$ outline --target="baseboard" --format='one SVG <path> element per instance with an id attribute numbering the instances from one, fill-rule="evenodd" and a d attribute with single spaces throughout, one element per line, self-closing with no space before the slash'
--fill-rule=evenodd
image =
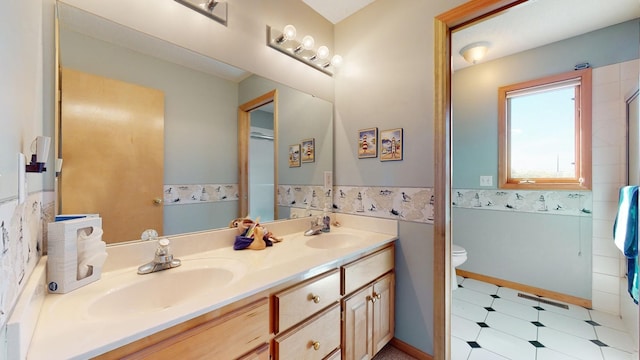
<path id="1" fill-rule="evenodd" d="M 591 300 L 573 296 L 539 288 L 514 282 L 488 276 L 467 271 L 459 269 L 456 269 L 456 274 L 463 277 L 485 282 L 500 286 L 506 287 L 531 294 L 536 295 L 570 304 L 576 305 L 591 309 L 592 307 L 592 302 Z"/>
<path id="2" fill-rule="evenodd" d="M 390 344 L 398 349 L 411 356 L 419 360 L 434 360 L 433 356 L 423 352 L 412 346 L 394 337 L 390 340 Z"/>

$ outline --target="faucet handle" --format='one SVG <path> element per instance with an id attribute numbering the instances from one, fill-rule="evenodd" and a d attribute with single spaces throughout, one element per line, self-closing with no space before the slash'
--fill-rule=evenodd
<path id="1" fill-rule="evenodd" d="M 167 238 L 163 238 L 158 241 L 158 247 L 156 250 L 156 256 L 165 256 L 169 255 L 169 248 L 170 242 Z"/>

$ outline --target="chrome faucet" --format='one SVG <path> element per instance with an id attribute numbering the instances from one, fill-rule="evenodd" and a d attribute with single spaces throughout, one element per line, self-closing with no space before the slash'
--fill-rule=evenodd
<path id="1" fill-rule="evenodd" d="M 312 217 L 311 221 L 310 222 L 310 228 L 303 234 L 306 236 L 311 236 L 320 234 L 322 232 L 322 228 L 323 226 L 321 222 L 319 217 Z"/>
<path id="2" fill-rule="evenodd" d="M 158 241 L 158 247 L 155 252 L 154 260 L 139 267 L 138 268 L 138 274 L 142 275 L 173 268 L 177 267 L 181 265 L 181 261 L 178 259 L 174 259 L 169 247 L 170 241 L 165 238 Z"/>

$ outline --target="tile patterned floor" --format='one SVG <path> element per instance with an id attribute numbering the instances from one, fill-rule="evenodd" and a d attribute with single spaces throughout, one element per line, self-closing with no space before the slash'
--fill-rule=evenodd
<path id="1" fill-rule="evenodd" d="M 637 346 L 625 331 L 624 325 L 619 317 L 573 305 L 567 304 L 567 309 L 546 303 L 545 299 L 534 296 L 534 300 L 519 296 L 518 291 L 471 279 L 458 277 L 460 287 L 452 293 L 452 360 L 617 360 L 639 360 Z"/>

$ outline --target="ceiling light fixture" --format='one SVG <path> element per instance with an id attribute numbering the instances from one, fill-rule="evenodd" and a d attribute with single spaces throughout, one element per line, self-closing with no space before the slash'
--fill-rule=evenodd
<path id="1" fill-rule="evenodd" d="M 329 75 L 333 75 L 334 71 L 342 64 L 343 60 L 341 56 L 336 54 L 329 61 L 330 51 L 328 47 L 323 45 L 314 50 L 315 41 L 313 37 L 309 35 L 304 36 L 300 42 L 295 39 L 297 33 L 296 28 L 292 25 L 286 25 L 282 32 L 267 25 L 267 45 L 304 63 Z"/>
<path id="2" fill-rule="evenodd" d="M 490 45 L 488 42 L 482 41 L 483 42 L 478 42 L 470 44 L 462 48 L 459 52 L 468 63 L 475 64 L 484 58 L 488 50 Z"/>
<path id="3" fill-rule="evenodd" d="M 227 4 L 228 3 L 214 0 L 175 0 L 175 1 L 211 18 L 216 21 L 226 26 L 227 26 Z"/>

